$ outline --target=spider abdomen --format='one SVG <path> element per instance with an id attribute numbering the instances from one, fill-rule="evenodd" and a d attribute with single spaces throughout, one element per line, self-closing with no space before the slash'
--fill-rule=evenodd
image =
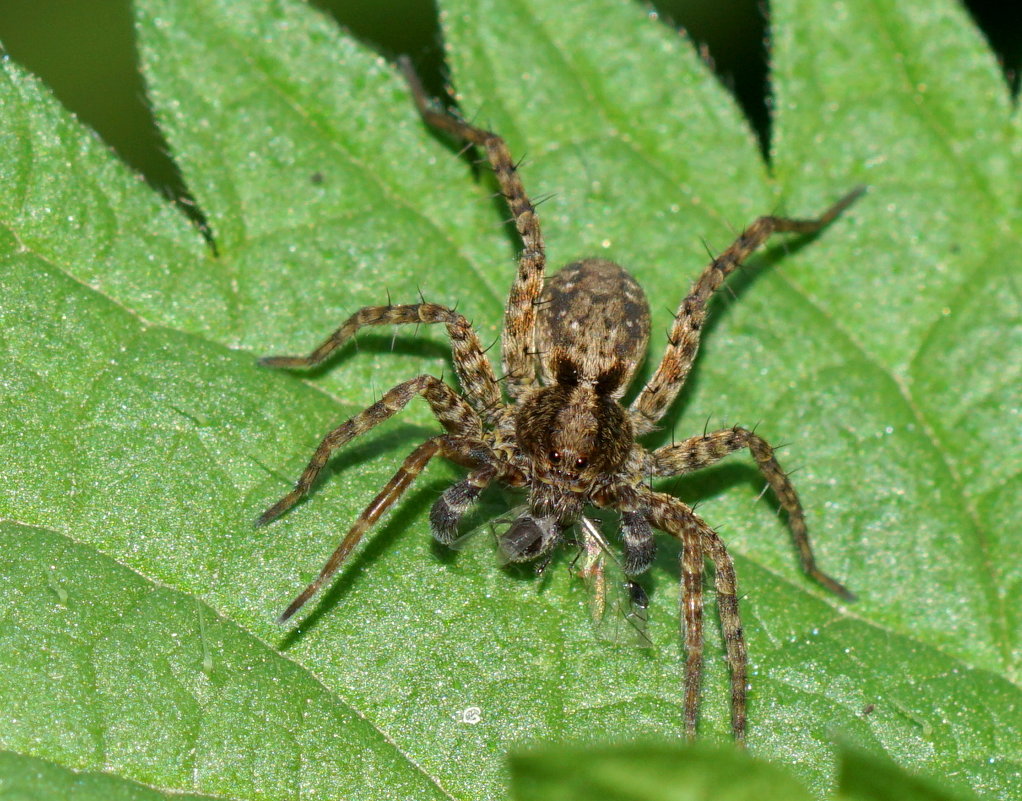
<path id="1" fill-rule="evenodd" d="M 541 355 L 545 384 L 593 384 L 599 394 L 620 398 L 646 354 L 650 325 L 649 307 L 643 288 L 621 267 L 611 261 L 593 258 L 571 263 L 548 279 L 540 299 L 536 325 L 536 348 Z"/>

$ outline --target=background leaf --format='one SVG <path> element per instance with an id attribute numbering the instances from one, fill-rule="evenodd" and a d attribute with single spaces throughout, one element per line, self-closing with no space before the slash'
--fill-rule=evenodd
<path id="1" fill-rule="evenodd" d="M 840 797 L 858 801 L 952 801 L 963 797 L 952 794 L 932 781 L 907 775 L 886 759 L 857 748 L 844 746 L 841 750 Z"/>
<path id="2" fill-rule="evenodd" d="M 391 68 L 311 10 L 291 3 L 145 0 L 137 16 L 143 62 L 157 116 L 218 246 L 214 253 L 178 212 L 129 174 L 13 63 L 3 62 L 0 217 L 0 382 L 0 514 L 10 520 L 1 574 L 12 684 L 2 693 L 20 711 L 0 718 L 0 748 L 59 768 L 108 773 L 162 790 L 234 797 L 504 797 L 506 751 L 527 742 L 681 738 L 675 552 L 667 541 L 650 580 L 652 655 L 594 639 L 583 589 L 560 567 L 541 579 L 496 567 L 486 536 L 453 556 L 428 543 L 427 508 L 458 470 L 438 463 L 354 559 L 295 634 L 271 623 L 407 451 L 437 426 L 415 407 L 340 455 L 312 498 L 271 528 L 253 532 L 250 521 L 294 480 L 322 433 L 397 382 L 422 372 L 452 373 L 442 334 L 371 332 L 326 370 L 298 377 L 256 369 L 255 355 L 307 349 L 360 305 L 417 298 L 459 305 L 494 340 L 515 251 L 488 182 L 423 127 Z M 719 297 L 692 382 L 652 446 L 710 425 L 755 424 L 769 440 L 787 442 L 822 564 L 861 595 L 845 607 L 799 576 L 783 524 L 757 496 L 762 482 L 742 459 L 668 487 L 700 508 L 736 552 L 753 670 L 750 745 L 758 757 L 787 763 L 818 796 L 835 784 L 834 734 L 991 799 L 1018 792 L 1020 751 L 1018 489 L 1022 449 L 1018 403 L 1021 294 L 1016 279 L 1018 125 L 993 59 L 956 5 L 871 3 L 829 14 L 791 0 L 774 3 L 775 123 L 772 179 L 737 109 L 684 40 L 636 7 L 609 0 L 557 7 L 519 1 L 444 5 L 452 75 L 464 112 L 506 134 L 532 194 L 558 193 L 540 209 L 553 265 L 590 253 L 626 263 L 652 296 L 657 332 L 705 261 L 702 240 L 717 251 L 760 212 L 812 214 L 861 181 L 872 189 L 847 216 L 811 242 L 777 243 Z M 720 657 L 711 660 L 700 729 L 706 740 L 728 740 L 726 677 Z M 507 508 L 495 493 L 478 521 Z M 150 720 L 164 721 L 166 738 L 146 737 Z M 217 678 L 232 692 L 209 693 Z"/>
<path id="3" fill-rule="evenodd" d="M 511 760 L 514 798 L 524 801 L 540 798 L 556 801 L 580 801 L 597 798 L 619 801 L 752 801 L 802 801 L 811 797 L 788 772 L 776 766 L 754 760 L 735 750 L 702 746 L 682 748 L 648 742 L 616 747 L 552 747 L 539 752 L 516 755 Z"/>
<path id="4" fill-rule="evenodd" d="M 808 798 L 806 790 L 781 767 L 752 759 L 734 749 L 699 745 L 679 747 L 652 741 L 619 746 L 582 748 L 556 745 L 511 756 L 513 797 L 522 801 L 540 798 L 550 801 L 584 801 L 595 797 L 615 801 L 740 801 L 744 799 L 791 801 Z M 839 746 L 839 798 L 860 801 L 951 801 L 961 799 L 930 781 L 909 775 L 888 760 L 859 748 Z"/>
<path id="5" fill-rule="evenodd" d="M 171 798 L 187 801 L 207 801 L 211 797 L 177 793 L 169 794 L 103 773 L 84 774 L 41 760 L 19 754 L 0 752 L 0 793 L 9 798 L 28 799 L 66 798 L 72 797 L 79 801 L 160 801 Z"/>

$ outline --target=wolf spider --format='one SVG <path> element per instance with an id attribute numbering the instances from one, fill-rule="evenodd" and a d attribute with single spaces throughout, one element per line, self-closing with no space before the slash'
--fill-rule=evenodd
<path id="1" fill-rule="evenodd" d="M 687 737 L 695 737 L 703 656 L 703 570 L 705 558 L 713 560 L 719 612 L 731 678 L 732 728 L 736 741 L 745 741 L 747 654 L 739 614 L 734 565 L 727 548 L 716 532 L 683 502 L 648 485 L 652 477 L 676 476 L 709 466 L 736 450 L 747 448 L 785 512 L 805 572 L 829 590 L 850 599 L 850 591 L 816 567 L 799 498 L 765 439 L 740 426 L 696 436 L 649 451 L 635 439 L 653 431 L 680 391 L 696 355 L 708 300 L 732 271 L 773 233 L 813 234 L 828 224 L 852 203 L 863 190 L 854 190 L 814 220 L 761 216 L 705 269 L 677 310 L 662 361 L 652 377 L 627 408 L 620 403 L 647 350 L 650 324 L 649 308 L 643 289 L 623 268 L 610 261 L 590 257 L 567 265 L 544 284 L 545 256 L 539 221 L 503 138 L 434 107 L 407 61 L 400 63 L 419 112 L 427 125 L 485 151 L 523 244 L 505 312 L 502 346 L 507 404 L 502 399 L 501 386 L 469 321 L 454 309 L 430 302 L 362 307 L 308 356 L 273 356 L 260 360 L 264 366 L 305 369 L 321 363 L 365 325 L 445 324 L 464 397 L 432 375 L 420 375 L 389 390 L 378 401 L 325 436 L 293 490 L 264 512 L 256 525 L 269 523 L 306 495 L 333 452 L 401 410 L 412 399 L 421 394 L 447 432 L 421 443 L 362 513 L 317 576 L 278 618 L 285 623 L 331 578 L 370 527 L 392 506 L 434 456 L 441 455 L 469 469 L 466 477 L 443 491 L 428 515 L 434 538 L 448 546 L 457 539 L 459 522 L 487 486 L 495 482 L 528 489 L 528 506 L 498 538 L 504 558 L 517 563 L 543 558 L 565 540 L 565 530 L 579 521 L 588 505 L 619 511 L 624 573 L 631 577 L 648 569 L 655 555 L 654 528 L 680 540 L 684 643 L 687 651 L 684 679 L 684 717 Z"/>

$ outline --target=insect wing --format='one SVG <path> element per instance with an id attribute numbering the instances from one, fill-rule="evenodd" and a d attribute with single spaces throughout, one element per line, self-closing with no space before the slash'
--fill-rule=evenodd
<path id="1" fill-rule="evenodd" d="M 583 536 L 580 545 L 580 552 L 575 564 L 576 573 L 590 589 L 589 604 L 593 625 L 599 629 L 607 614 L 607 582 L 606 567 L 607 555 L 602 542 L 602 535 L 589 519 L 583 518 L 582 528 Z M 587 522 L 595 532 L 596 536 L 592 536 L 587 530 Z"/>
<path id="2" fill-rule="evenodd" d="M 648 634 L 648 596 L 640 584 L 627 578 L 620 561 L 594 521 L 584 517 L 579 521 L 582 537 L 580 554 L 576 569 L 578 574 L 590 589 L 590 609 L 597 636 L 610 642 L 642 648 L 650 648 L 654 646 Z"/>

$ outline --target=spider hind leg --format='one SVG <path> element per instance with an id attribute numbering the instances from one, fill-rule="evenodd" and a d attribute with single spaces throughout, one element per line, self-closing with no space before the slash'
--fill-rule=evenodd
<path id="1" fill-rule="evenodd" d="M 690 371 L 697 352 L 710 298 L 736 268 L 775 233 L 813 234 L 827 226 L 865 192 L 865 187 L 857 187 L 814 219 L 796 219 L 773 216 L 762 216 L 742 232 L 740 236 L 704 270 L 678 308 L 668 338 L 668 344 L 661 362 L 653 376 L 630 406 L 636 436 L 651 432 L 670 407 L 680 391 Z"/>

